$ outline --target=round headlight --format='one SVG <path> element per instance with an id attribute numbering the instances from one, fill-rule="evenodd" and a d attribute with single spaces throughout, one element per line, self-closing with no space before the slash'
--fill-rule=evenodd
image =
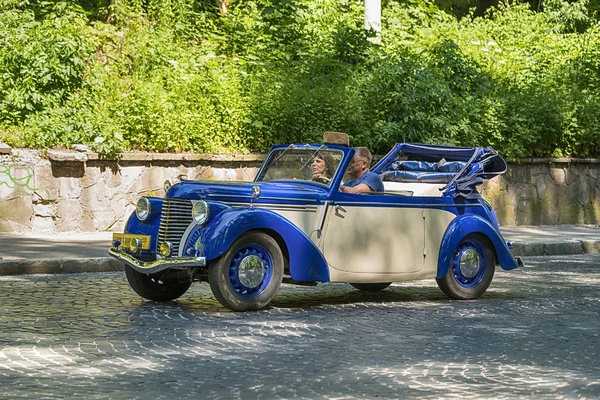
<path id="1" fill-rule="evenodd" d="M 143 221 L 147 219 L 151 211 L 151 207 L 150 202 L 146 197 L 141 197 L 138 201 L 136 207 L 136 213 L 139 220 Z"/>
<path id="2" fill-rule="evenodd" d="M 194 205 L 192 211 L 192 216 L 196 224 L 201 225 L 207 221 L 209 213 L 209 207 L 207 203 L 203 200 L 198 200 Z"/>

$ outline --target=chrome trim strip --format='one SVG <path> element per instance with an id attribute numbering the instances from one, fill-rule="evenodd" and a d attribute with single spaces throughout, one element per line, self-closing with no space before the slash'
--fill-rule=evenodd
<path id="1" fill-rule="evenodd" d="M 359 203 L 355 202 L 349 202 L 333 202 L 332 205 L 349 206 L 362 206 L 362 207 L 375 205 L 393 208 L 455 208 L 478 207 L 483 207 L 483 204 L 437 204 L 431 203 L 427 204 L 423 203 L 394 203 L 372 202 L 363 202 Z"/>
<path id="2" fill-rule="evenodd" d="M 253 208 L 260 208 L 273 210 L 296 211 L 316 212 L 319 206 L 313 205 L 294 205 L 271 203 L 253 203 Z M 233 207 L 249 207 L 250 205 L 249 203 L 235 202 L 222 202 L 225 204 L 229 205 Z"/>
<path id="3" fill-rule="evenodd" d="M 127 253 L 116 248 L 112 247 L 108 250 L 110 255 L 139 272 L 145 274 L 150 274 L 160 272 L 167 269 L 181 269 L 187 267 L 201 267 L 206 266 L 206 257 L 192 257 L 170 258 L 165 258 L 150 262 L 146 262 L 138 260 Z"/>
<path id="4" fill-rule="evenodd" d="M 258 199 L 265 200 L 272 200 L 287 201 L 306 202 L 317 203 L 320 201 L 317 199 L 295 198 L 290 198 L 268 197 L 264 197 L 262 196 Z M 251 197 L 252 196 L 231 195 L 217 194 L 213 193 L 209 193 L 206 197 L 220 197 L 227 198 L 225 197 L 242 198 L 246 198 L 250 199 Z"/>
<path id="5" fill-rule="evenodd" d="M 257 208 L 263 208 L 274 211 L 289 211 L 304 212 L 315 213 L 318 211 L 315 209 L 299 208 L 283 207 L 274 206 L 270 207 L 254 207 Z"/>
<path id="6" fill-rule="evenodd" d="M 179 257 L 183 257 L 184 255 L 183 253 L 185 249 L 185 245 L 193 229 L 193 228 L 198 225 L 194 222 L 191 222 L 181 237 L 179 246 L 178 255 Z"/>
<path id="7" fill-rule="evenodd" d="M 289 198 L 269 197 L 260 197 L 260 199 L 271 200 L 290 201 L 296 201 L 300 202 L 302 201 L 307 202 L 318 203 L 319 200 L 315 199 L 297 198 Z"/>

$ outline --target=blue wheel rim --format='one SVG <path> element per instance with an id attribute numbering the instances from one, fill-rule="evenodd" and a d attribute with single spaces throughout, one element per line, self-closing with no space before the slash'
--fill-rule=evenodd
<path id="1" fill-rule="evenodd" d="M 250 244 L 242 247 L 237 250 L 230 263 L 228 271 L 228 277 L 230 286 L 239 297 L 246 298 L 254 298 L 263 293 L 271 281 L 273 274 L 273 265 L 271 257 L 269 253 L 264 247 L 257 244 Z M 264 269 L 264 274 L 258 283 L 255 285 L 248 286 L 244 283 L 245 279 L 240 276 L 240 267 L 243 267 L 244 260 L 248 260 L 250 258 L 256 260 L 260 260 Z"/>
<path id="2" fill-rule="evenodd" d="M 452 272 L 457 283 L 464 288 L 473 288 L 480 284 L 485 275 L 488 262 L 487 257 L 487 253 L 484 247 L 479 241 L 473 240 L 466 240 L 459 245 L 454 253 L 451 264 Z M 477 258 L 475 268 L 471 267 L 469 273 L 465 273 L 465 259 L 471 259 L 476 254 Z M 461 265 L 461 260 L 463 260 L 462 268 Z"/>

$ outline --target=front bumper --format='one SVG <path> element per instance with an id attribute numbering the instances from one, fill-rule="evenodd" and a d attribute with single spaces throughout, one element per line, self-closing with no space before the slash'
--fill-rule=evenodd
<path id="1" fill-rule="evenodd" d="M 184 269 L 188 267 L 201 267 L 206 266 L 206 257 L 188 257 L 166 258 L 148 262 L 140 261 L 128 253 L 112 246 L 109 250 L 110 255 L 139 272 L 145 274 L 153 274 L 168 269 Z"/>

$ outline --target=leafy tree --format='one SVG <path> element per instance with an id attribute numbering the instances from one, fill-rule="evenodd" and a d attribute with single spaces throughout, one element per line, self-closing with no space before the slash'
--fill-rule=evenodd
<path id="1" fill-rule="evenodd" d="M 492 146 L 509 158 L 533 156 L 597 156 L 600 152 L 600 29 L 596 13 L 597 1 L 546 0 L 542 3 L 453 0 L 430 2 L 384 0 L 381 45 L 372 44 L 363 27 L 363 3 L 352 0 L 118 0 L 82 0 L 54 1 L 0 0 L 0 139 L 15 146 L 46 147 L 86 143 L 105 155 L 125 150 L 223 152 L 264 151 L 274 143 L 319 141 L 324 130 L 348 131 L 353 145 L 365 145 L 382 154 L 396 141 Z"/>

